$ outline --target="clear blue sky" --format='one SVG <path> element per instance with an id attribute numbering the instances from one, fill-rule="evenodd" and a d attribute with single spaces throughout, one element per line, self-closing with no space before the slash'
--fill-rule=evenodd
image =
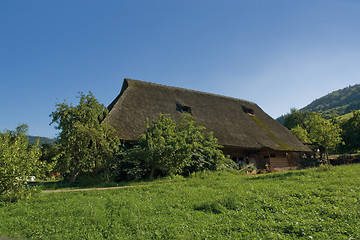
<path id="1" fill-rule="evenodd" d="M 63 0 L 59 1 L 39 0 L 0 0 L 0 130 L 8 129 L 13 130 L 20 123 L 28 123 L 30 134 L 55 138 L 56 132 L 48 115 L 55 110 L 55 104 L 64 100 L 77 105 L 77 91 L 92 91 L 97 99 L 106 106 L 118 95 L 125 77 L 219 94 L 256 102 L 266 112 L 274 118 L 286 113 L 293 107 L 301 108 L 318 98 L 332 91 L 360 82 L 360 0 L 354 0 L 173 0 L 97 0 Z"/>

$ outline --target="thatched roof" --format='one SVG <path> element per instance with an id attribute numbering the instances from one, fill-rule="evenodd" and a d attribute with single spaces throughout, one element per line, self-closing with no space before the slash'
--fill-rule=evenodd
<path id="1" fill-rule="evenodd" d="M 309 149 L 300 142 L 283 126 L 268 115 L 259 107 L 255 103 L 234 98 L 186 89 L 161 85 L 137 80 L 125 79 L 120 93 L 116 98 L 109 106 L 109 115 L 104 121 L 116 129 L 120 138 L 124 140 L 136 140 L 146 127 L 146 119 L 149 118 L 150 122 L 158 118 L 161 113 L 166 114 L 170 114 L 174 120 L 178 120 L 183 112 L 190 112 L 199 124 L 206 127 L 208 131 L 212 131 L 221 145 L 228 146 L 238 147 L 246 149 L 258 149 L 267 148 L 275 150 L 290 151 L 309 151 Z"/>

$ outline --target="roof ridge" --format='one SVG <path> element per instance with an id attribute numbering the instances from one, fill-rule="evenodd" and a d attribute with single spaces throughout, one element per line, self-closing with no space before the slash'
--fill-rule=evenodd
<path id="1" fill-rule="evenodd" d="M 246 102 L 250 104 L 257 105 L 255 102 L 250 101 L 238 98 L 227 96 L 219 94 L 206 92 L 202 91 L 185 88 L 178 87 L 174 86 L 170 86 L 162 84 L 155 83 L 151 82 L 134 79 L 129 78 L 125 78 L 124 81 L 133 82 L 139 82 L 145 84 L 158 86 L 168 88 L 174 89 L 178 89 L 183 91 L 187 91 L 207 95 L 224 98 L 227 99 L 233 100 Z"/>

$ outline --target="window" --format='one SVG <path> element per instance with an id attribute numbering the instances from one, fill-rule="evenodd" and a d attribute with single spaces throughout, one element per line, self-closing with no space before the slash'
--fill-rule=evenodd
<path id="1" fill-rule="evenodd" d="M 181 112 L 186 113 L 192 114 L 191 113 L 191 108 L 188 106 L 182 106 Z"/>
<path id="2" fill-rule="evenodd" d="M 270 158 L 276 158 L 276 154 L 270 154 Z"/>
<path id="3" fill-rule="evenodd" d="M 184 105 L 178 104 L 177 102 L 176 106 L 176 110 L 181 112 L 182 113 L 186 113 L 190 114 L 192 113 L 191 108 L 191 107 Z"/>
<path id="4" fill-rule="evenodd" d="M 243 111 L 248 114 L 250 115 L 254 115 L 254 109 L 248 108 L 244 106 L 242 106 Z"/>

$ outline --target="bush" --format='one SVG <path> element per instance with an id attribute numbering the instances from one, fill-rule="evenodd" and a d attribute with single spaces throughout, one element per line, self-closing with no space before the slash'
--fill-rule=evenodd
<path id="1" fill-rule="evenodd" d="M 196 123 L 189 114 L 184 114 L 177 123 L 168 115 L 160 115 L 159 119 L 150 124 L 148 123 L 145 132 L 138 138 L 138 145 L 124 152 L 124 157 L 119 164 L 119 176 L 129 179 L 138 179 L 148 177 L 152 179 L 153 177 L 166 176 L 177 174 L 187 176 L 193 172 L 208 170 L 216 170 L 229 167 L 233 168 L 235 163 L 225 157 L 220 149 L 221 146 L 217 144 L 217 139 L 213 137 L 213 133 L 205 133 L 205 127 L 196 125 Z"/>
<path id="2" fill-rule="evenodd" d="M 326 163 L 326 160 L 317 158 L 305 158 L 300 160 L 300 164 L 303 168 L 319 166 Z"/>
<path id="3" fill-rule="evenodd" d="M 39 160 L 41 153 L 37 146 L 39 144 L 33 145 L 29 144 L 26 135 L 28 126 L 24 124 L 17 126 L 16 131 L 8 131 L 0 132 L 0 192 L 1 198 L 11 201 L 15 201 L 25 195 L 29 193 L 24 186 L 27 184 L 27 180 L 29 176 L 34 176 L 41 177 L 46 169 L 48 170 L 49 165 Z"/>
<path id="4" fill-rule="evenodd" d="M 243 165 L 241 169 L 240 168 L 240 172 L 245 174 L 249 172 L 253 172 L 254 170 L 258 170 L 257 169 L 254 164 L 246 164 L 248 165 Z"/>

